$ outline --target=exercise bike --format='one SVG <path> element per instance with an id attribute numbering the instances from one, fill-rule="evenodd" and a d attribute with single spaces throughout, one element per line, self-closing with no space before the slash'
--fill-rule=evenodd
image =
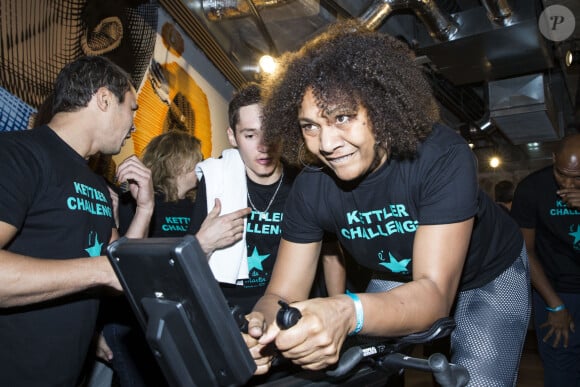
<path id="1" fill-rule="evenodd" d="M 252 377 L 256 366 L 239 331 L 248 322 L 238 308 L 230 308 L 213 276 L 205 253 L 195 238 L 190 235 L 181 238 L 149 238 L 142 240 L 121 238 L 107 248 L 109 260 L 121 282 L 127 298 L 145 334 L 148 343 L 169 384 L 174 387 L 211 386 L 221 387 L 242 386 L 253 382 Z M 349 337 L 343 346 L 341 356 L 335 368 L 313 372 L 299 370 L 266 384 L 270 387 L 293 386 L 323 387 L 328 386 L 383 386 L 402 369 L 417 369 L 432 372 L 436 380 L 444 387 L 465 386 L 469 377 L 464 367 L 448 363 L 444 356 L 433 355 L 428 359 L 414 358 L 406 355 L 414 344 L 425 343 L 449 335 L 455 325 L 452 319 L 443 319 L 436 322 L 428 331 L 397 338 L 385 338 L 358 336 Z M 276 321 L 281 328 L 291 327 L 302 317 L 299 310 L 281 302 Z"/>
<path id="2" fill-rule="evenodd" d="M 469 374 L 466 368 L 460 365 L 450 363 L 442 353 L 434 353 L 426 359 L 411 356 L 407 354 L 414 345 L 430 343 L 435 340 L 449 336 L 455 327 L 455 321 L 451 318 L 447 317 L 437 320 L 427 331 L 411 334 L 406 336 L 390 338 L 366 336 L 362 335 L 350 337 L 345 341 L 339 360 L 334 368 L 321 371 L 301 371 L 268 383 L 260 385 L 266 387 L 289 387 L 308 386 L 312 387 L 343 386 L 359 387 L 364 386 L 383 386 L 388 385 L 389 379 L 405 369 L 413 369 L 432 373 L 435 380 L 441 387 L 464 387 L 469 381 Z M 287 329 L 294 325 L 301 317 L 299 310 L 279 301 L 281 307 L 277 315 L 277 322 L 281 329 Z"/>

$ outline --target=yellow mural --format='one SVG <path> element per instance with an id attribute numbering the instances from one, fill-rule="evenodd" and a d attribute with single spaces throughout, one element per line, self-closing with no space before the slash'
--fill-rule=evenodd
<path id="1" fill-rule="evenodd" d="M 211 156 L 211 124 L 209 107 L 207 96 L 191 77 L 179 64 L 173 62 L 168 64 L 158 65 L 167 82 L 166 90 L 159 90 L 152 78 L 151 71 L 138 96 L 138 109 L 134 120 L 136 131 L 132 134 L 135 153 L 140 155 L 147 143 L 154 137 L 170 129 L 184 130 L 198 138 L 202 144 L 202 152 L 205 158 Z"/>
<path id="2" fill-rule="evenodd" d="M 182 130 L 196 137 L 201 141 L 204 158 L 210 157 L 212 149 L 211 136 L 211 124 L 210 111 L 207 97 L 205 93 L 197 84 L 190 74 L 177 62 L 159 63 L 154 59 L 152 59 L 147 77 L 139 93 L 138 100 L 139 107 L 134 120 L 136 130 L 133 134 L 134 151 L 138 156 L 152 138 L 169 130 Z M 162 44 L 174 55 L 181 56 L 183 49 L 183 40 L 180 35 L 170 23 L 165 23 L 162 29 Z"/>
<path id="3" fill-rule="evenodd" d="M 159 22 L 159 9 L 157 4 L 148 0 L 67 0 L 60 2 L 48 0 L 0 0 L 0 24 L 5 33 L 0 36 L 0 100 L 0 119 L 3 123 L 1 130 L 25 130 L 34 117 L 35 110 L 39 108 L 49 95 L 56 75 L 65 64 L 83 55 L 104 55 L 128 71 L 139 89 L 138 101 L 139 107 L 135 119 L 136 132 L 121 156 L 125 157 L 134 153 L 140 155 L 147 143 L 154 137 L 169 130 L 182 130 L 198 138 L 202 144 L 202 153 L 206 158 L 211 156 L 212 147 L 210 111 L 206 93 L 198 85 L 192 76 L 195 72 L 182 56 L 188 44 L 172 22 Z M 165 59 L 156 59 L 154 53 L 160 55 Z M 48 122 L 51 117 L 47 115 L 44 122 Z"/>

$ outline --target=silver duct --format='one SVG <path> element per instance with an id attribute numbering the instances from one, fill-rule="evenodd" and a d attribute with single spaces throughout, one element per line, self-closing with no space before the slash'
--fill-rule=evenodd
<path id="1" fill-rule="evenodd" d="M 385 19 L 394 11 L 401 9 L 408 9 L 413 10 L 419 19 L 421 19 L 433 37 L 442 41 L 451 40 L 457 32 L 457 27 L 448 16 L 442 13 L 433 0 L 376 0 L 359 19 L 363 25 L 372 30 L 376 30 Z"/>
<path id="2" fill-rule="evenodd" d="M 509 26 L 512 22 L 512 11 L 507 1 L 508 0 L 480 0 L 486 9 L 489 17 L 491 21 L 499 25 L 504 26 Z"/>
<path id="3" fill-rule="evenodd" d="M 490 117 L 495 124 L 514 145 L 528 143 L 532 137 L 535 141 L 545 142 L 550 141 L 556 141 L 561 136 L 558 120 L 558 112 L 549 85 L 548 76 L 542 73 L 533 74 L 492 81 L 488 82 Z"/>
<path id="4" fill-rule="evenodd" d="M 218 21 L 222 19 L 230 19 L 243 17 L 252 15 L 251 8 L 247 0 L 202 0 L 202 6 L 205 16 L 211 21 Z M 255 7 L 259 9 L 283 5 L 294 0 L 253 0 Z"/>

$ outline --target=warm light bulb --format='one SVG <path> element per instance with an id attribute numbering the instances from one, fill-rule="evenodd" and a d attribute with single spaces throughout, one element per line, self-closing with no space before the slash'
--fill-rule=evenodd
<path id="1" fill-rule="evenodd" d="M 573 52 L 570 50 L 569 49 L 566 53 L 565 58 L 565 63 L 567 67 L 570 67 L 572 63 L 574 58 L 573 57 Z"/>
<path id="2" fill-rule="evenodd" d="M 276 62 L 273 57 L 269 55 L 265 55 L 261 57 L 259 61 L 259 65 L 263 72 L 268 73 L 273 73 L 275 70 L 276 66 Z"/>
<path id="3" fill-rule="evenodd" d="M 580 50 L 577 48 L 573 48 L 575 49 L 570 49 L 566 51 L 565 58 L 565 63 L 566 67 L 570 67 L 574 66 L 577 67 L 580 63 Z"/>
<path id="4" fill-rule="evenodd" d="M 493 168 L 497 168 L 501 163 L 501 161 L 499 157 L 495 156 L 493 157 L 491 157 L 489 161 L 489 165 Z"/>

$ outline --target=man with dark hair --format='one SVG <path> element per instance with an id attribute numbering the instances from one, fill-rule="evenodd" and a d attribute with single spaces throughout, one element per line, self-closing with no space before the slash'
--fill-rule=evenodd
<path id="1" fill-rule="evenodd" d="M 273 267 L 280 238 L 279 225 L 281 221 L 285 200 L 297 170 L 287 169 L 281 162 L 279 147 L 267 147 L 262 140 L 260 88 L 255 84 L 250 83 L 241 88 L 233 97 L 229 104 L 227 136 L 233 149 L 224 150 L 221 159 L 209 159 L 197 165 L 202 175 L 199 185 L 195 209 L 193 215 L 190 231 L 197 232 L 213 203 L 215 196 L 221 200 L 222 208 L 227 208 L 229 202 L 236 202 L 242 207 L 253 207 L 247 221 L 244 240 L 238 242 L 239 249 L 235 251 L 235 246 L 228 248 L 210 252 L 210 265 L 230 304 L 239 306 L 244 313 L 249 313 L 254 304 L 263 293 Z M 228 268 L 233 265 L 233 254 L 245 256 L 239 260 L 241 273 L 239 278 L 228 277 L 222 270 L 223 266 L 216 261 L 224 251 L 231 255 L 227 258 Z M 235 189 L 235 193 L 229 200 L 226 194 L 220 194 L 222 188 L 218 175 L 231 176 L 223 178 L 232 184 L 231 192 Z"/>
<path id="2" fill-rule="evenodd" d="M 98 152 L 105 154 L 117 154 L 132 131 L 134 113 L 137 109 L 136 94 L 129 75 L 105 57 L 92 56 L 80 58 L 64 67 L 56 79 L 50 121 L 46 124 L 27 131 L 0 133 L 0 163 L 3 167 L 0 183 L 0 323 L 0 378 L 6 386 L 78 386 L 83 378 L 83 369 L 94 333 L 98 307 L 98 290 L 104 288 L 122 290 L 118 280 L 105 255 L 107 244 L 118 237 L 114 219 L 113 204 L 104 178 L 91 171 L 86 160 Z M 154 208 L 153 191 L 150 172 L 134 155 L 120 164 L 116 174 L 117 181 L 126 182 L 137 204 L 135 215 L 126 235 L 133 238 L 144 238 Z"/>
<path id="3" fill-rule="evenodd" d="M 538 341 L 538 348 L 544 367 L 544 386 L 580 386 L 580 335 L 574 331 L 580 311 L 580 133 L 563 138 L 559 144 L 553 156 L 553 164 L 533 173 L 521 181 L 516 188 L 511 214 L 520 225 L 528 251 L 533 292 L 534 323 Z"/>
<path id="4" fill-rule="evenodd" d="M 499 182 L 494 186 L 494 195 L 496 203 L 503 209 L 510 213 L 512 204 L 515 185 L 511 181 L 507 180 L 503 180 Z"/>
<path id="5" fill-rule="evenodd" d="M 262 113 L 262 104 L 260 88 L 256 83 L 248 83 L 235 93 L 229 104 L 227 133 L 230 143 L 234 149 L 224 151 L 225 158 L 210 159 L 197 165 L 203 176 L 198 186 L 198 194 L 190 232 L 197 232 L 208 212 L 208 206 L 213 204 L 214 197 L 223 198 L 222 192 L 228 189 L 218 185 L 213 171 L 227 168 L 228 158 L 237 158 L 236 165 L 241 169 L 230 171 L 232 177 L 248 188 L 241 197 L 234 198 L 244 207 L 249 206 L 252 210 L 248 217 L 245 232 L 245 244 L 241 244 L 247 255 L 247 277 L 240 280 L 228 281 L 220 271 L 221 267 L 214 266 L 214 273 L 221 284 L 222 291 L 230 304 L 240 307 L 243 313 L 249 313 L 257 300 L 262 296 L 267 285 L 276 259 L 281 234 L 280 225 L 282 220 L 285 201 L 298 169 L 289 167 L 281 161 L 279 145 L 268 146 L 263 142 Z M 327 242 L 324 256 L 326 288 L 322 292 L 338 293 L 344 291 L 345 277 L 341 270 L 338 251 L 332 241 Z M 213 251 L 207 251 L 210 255 L 210 266 L 212 266 Z M 232 262 L 228 256 L 228 262 Z"/>
<path id="6" fill-rule="evenodd" d="M 232 199 L 242 207 L 250 206 L 252 210 L 248 217 L 240 250 L 218 249 L 214 251 L 208 251 L 210 265 L 226 299 L 231 306 L 239 307 L 243 314 L 249 313 L 259 298 L 263 295 L 270 278 L 277 256 L 281 233 L 280 226 L 284 216 L 285 203 L 298 170 L 282 163 L 279 144 L 266 145 L 263 140 L 261 91 L 256 83 L 248 83 L 235 93 L 229 104 L 228 111 L 229 126 L 227 130 L 228 139 L 233 148 L 223 151 L 221 159 L 209 159 L 197 165 L 202 175 L 198 188 L 196 204 L 192 218 L 190 232 L 197 232 L 216 197 L 222 200 L 222 209 L 227 198 L 233 191 Z M 323 263 L 326 289 L 316 288 L 317 292 L 335 294 L 344 292 L 345 282 L 345 273 L 342 266 L 342 257 L 334 241 L 328 241 L 324 248 Z M 251 381 L 250 385 L 260 384 L 272 378 L 279 378 L 293 369 L 284 363 L 273 375 L 261 376 Z M 227 278 L 227 270 L 236 264 L 241 268 L 235 271 L 239 278 Z M 247 257 L 247 261 L 233 259 L 240 254 Z M 225 253 L 223 261 L 213 261 L 222 258 L 215 255 Z"/>

